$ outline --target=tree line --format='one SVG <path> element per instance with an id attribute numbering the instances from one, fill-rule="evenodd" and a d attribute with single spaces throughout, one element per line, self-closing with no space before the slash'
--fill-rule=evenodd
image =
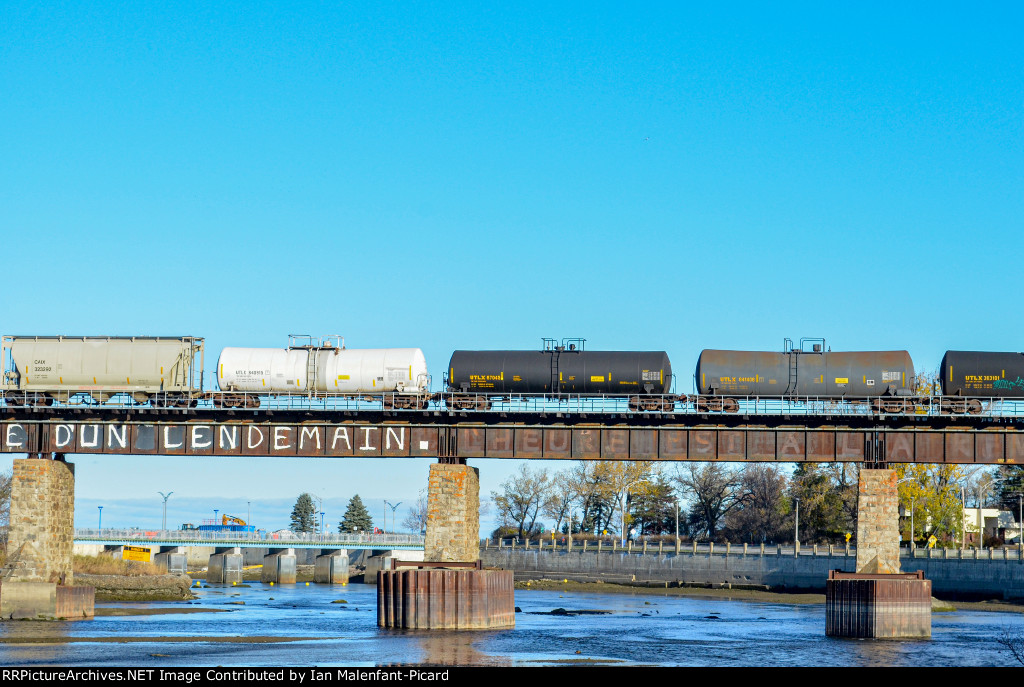
<path id="1" fill-rule="evenodd" d="M 659 462 L 581 461 L 559 472 L 531 468 L 526 462 L 491 495 L 500 525 L 495 535 L 534 536 L 551 533 L 613 534 L 621 537 L 670 535 L 692 540 L 756 544 L 792 542 L 798 533 L 801 543 L 842 544 L 855 535 L 859 469 L 855 463 L 748 463 L 740 465 L 712 462 L 692 462 L 667 468 Z M 933 534 L 939 542 L 957 543 L 963 534 L 962 507 L 1001 507 L 1018 515 L 1024 492 L 1024 466 L 1001 466 L 997 469 L 966 470 L 956 465 L 897 465 L 896 469 L 901 510 L 900 527 L 904 541 L 912 537 L 921 545 Z"/>

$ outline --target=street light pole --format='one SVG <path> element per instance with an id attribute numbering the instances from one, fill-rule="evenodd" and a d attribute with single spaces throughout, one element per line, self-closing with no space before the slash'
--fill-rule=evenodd
<path id="1" fill-rule="evenodd" d="M 396 527 L 395 520 L 395 512 L 402 502 L 398 502 L 397 504 L 392 504 L 386 500 L 384 502 L 386 506 L 391 508 L 393 517 L 393 523 L 392 532 L 393 534 Z M 385 527 L 386 525 L 386 511 L 385 513 Z"/>
<path id="2" fill-rule="evenodd" d="M 101 533 L 102 529 L 102 512 L 103 506 L 98 506 L 99 515 L 98 524 L 98 529 Z"/>
<path id="3" fill-rule="evenodd" d="M 964 489 L 964 485 L 961 483 L 961 549 L 967 549 L 967 519 L 964 515 L 964 513 L 967 509 L 967 496 Z"/>
<path id="4" fill-rule="evenodd" d="M 162 492 L 158 492 L 163 498 L 163 509 L 162 528 L 162 532 L 167 530 L 166 524 L 167 520 L 167 501 L 174 491 L 166 493 L 166 495 Z"/>
<path id="5" fill-rule="evenodd" d="M 796 552 L 799 553 L 799 505 L 800 499 L 795 497 L 795 524 L 794 547 Z"/>
<path id="6" fill-rule="evenodd" d="M 915 541 L 914 516 L 914 509 L 916 501 L 916 497 L 912 497 L 911 520 L 911 529 L 910 546 L 912 551 L 914 549 Z"/>
<path id="7" fill-rule="evenodd" d="M 675 506 L 675 537 L 678 544 L 679 538 L 679 504 L 676 500 L 674 504 Z"/>

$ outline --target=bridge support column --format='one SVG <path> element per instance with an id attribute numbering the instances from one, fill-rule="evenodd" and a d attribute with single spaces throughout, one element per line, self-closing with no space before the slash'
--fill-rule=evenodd
<path id="1" fill-rule="evenodd" d="M 187 556 L 182 547 L 160 547 L 160 549 L 154 556 L 154 563 L 166 573 L 175 574 L 185 574 L 187 571 Z"/>
<path id="2" fill-rule="evenodd" d="M 239 547 L 235 547 L 228 549 L 218 549 L 210 556 L 207 574 L 207 582 L 219 584 L 238 583 L 242 582 L 243 557 Z"/>
<path id="3" fill-rule="evenodd" d="M 424 562 L 395 563 L 395 569 L 380 571 L 377 576 L 378 596 L 378 625 L 382 627 L 409 629 L 497 629 L 515 627 L 513 571 L 479 569 L 479 471 L 464 464 L 439 463 L 431 466 L 428 487 L 428 510 L 424 556 Z"/>
<path id="4" fill-rule="evenodd" d="M 856 573 L 832 570 L 826 583 L 826 634 L 830 636 L 868 638 L 925 638 L 931 636 L 931 582 L 923 578 L 923 572 L 901 573 L 899 556 L 898 499 L 895 470 L 862 468 L 860 472 L 858 499 Z"/>
<path id="5" fill-rule="evenodd" d="M 272 550 L 264 557 L 261 578 L 261 582 L 273 582 L 279 584 L 295 584 L 297 579 L 295 549 Z"/>
<path id="6" fill-rule="evenodd" d="M 7 557 L 0 589 L 0 616 L 4 619 L 75 619 L 94 616 L 95 589 L 91 587 L 73 587 L 72 561 L 74 498 L 74 465 L 64 462 L 62 454 L 53 460 L 43 458 L 41 453 L 39 458 L 15 459 L 13 465 Z"/>
<path id="7" fill-rule="evenodd" d="M 326 584 L 347 584 L 349 580 L 349 557 L 346 550 L 334 550 L 325 552 L 321 551 L 315 560 L 314 573 L 314 582 Z"/>

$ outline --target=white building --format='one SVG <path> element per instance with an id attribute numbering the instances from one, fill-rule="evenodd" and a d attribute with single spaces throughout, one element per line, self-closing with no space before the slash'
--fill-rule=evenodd
<path id="1" fill-rule="evenodd" d="M 1011 511 L 991 508 L 963 508 L 965 539 L 968 544 L 978 545 L 978 533 L 981 528 L 985 540 L 996 536 L 1007 543 L 1014 542 L 1019 543 L 1020 535 L 1020 526 Z"/>

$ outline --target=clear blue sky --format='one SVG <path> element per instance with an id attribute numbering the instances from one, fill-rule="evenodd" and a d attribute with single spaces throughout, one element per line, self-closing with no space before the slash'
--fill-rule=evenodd
<path id="1" fill-rule="evenodd" d="M 1018 5 L 765 3 L 681 4 L 526 3 L 482 9 L 478 3 L 6 3 L 0 10 L 0 248 L 4 263 L 0 332 L 18 334 L 204 335 L 209 370 L 223 346 L 284 346 L 288 333 L 343 334 L 349 347 L 422 347 L 436 383 L 456 348 L 535 348 L 543 337 L 583 336 L 591 349 L 666 349 L 684 392 L 702 347 L 778 350 L 784 337 L 823 336 L 834 350 L 909 349 L 919 369 L 935 369 L 945 349 L 1022 350 L 1019 268 L 1024 212 L 1024 11 Z M 356 492 L 377 512 L 385 500 L 411 502 L 425 483 L 428 461 L 270 461 L 88 458 L 76 456 L 80 525 L 93 525 L 97 504 L 105 502 L 104 526 L 160 522 L 159 490 L 174 490 L 168 517 L 173 524 L 211 514 L 219 502 L 282 499 L 288 506 L 260 515 L 262 527 L 283 526 L 296 495 L 307 490 L 344 503 Z M 515 468 L 512 462 L 478 461 L 485 496 Z M 123 498 L 152 499 L 138 511 L 113 505 Z"/>

